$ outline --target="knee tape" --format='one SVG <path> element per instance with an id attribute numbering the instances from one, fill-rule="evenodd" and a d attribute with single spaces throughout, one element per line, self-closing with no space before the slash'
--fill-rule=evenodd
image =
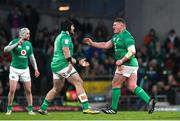
<path id="1" fill-rule="evenodd" d="M 78 97 L 81 103 L 88 101 L 87 96 L 85 93 L 81 93 L 83 94 L 78 95 Z"/>

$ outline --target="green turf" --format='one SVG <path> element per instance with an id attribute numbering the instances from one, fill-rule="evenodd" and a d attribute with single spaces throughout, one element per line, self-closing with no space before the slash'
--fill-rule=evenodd
<path id="1" fill-rule="evenodd" d="M 101 114 L 92 115 L 88 114 L 84 114 L 81 112 L 49 112 L 49 114 L 47 115 L 43 115 L 37 114 L 34 116 L 27 115 L 29 114 L 25 112 L 13 112 L 12 115 L 8 116 L 5 115 L 5 113 L 0 113 L 0 120 L 180 120 L 180 112 L 156 112 L 150 115 L 146 112 L 142 112 L 136 111 L 138 112 L 133 111 L 133 112 L 128 111 L 126 112 L 118 112 L 118 114 L 114 115 L 109 115 L 101 113 Z"/>

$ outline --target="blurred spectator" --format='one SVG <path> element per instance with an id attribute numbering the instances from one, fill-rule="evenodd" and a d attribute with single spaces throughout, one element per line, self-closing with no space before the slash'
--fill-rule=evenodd
<path id="1" fill-rule="evenodd" d="M 92 34 L 93 27 L 91 23 L 90 22 L 89 18 L 85 17 L 84 20 L 83 24 L 82 25 L 82 30 L 85 36 L 87 34 Z"/>
<path id="2" fill-rule="evenodd" d="M 168 102 L 169 100 L 170 104 L 175 104 L 175 97 L 176 99 L 175 93 L 173 89 L 175 87 L 176 87 L 180 86 L 176 80 L 175 79 L 173 75 L 171 74 L 167 76 L 167 78 L 166 83 L 164 88 L 165 92 L 165 93 L 168 97 Z"/>
<path id="3" fill-rule="evenodd" d="M 22 15 L 21 8 L 17 6 L 15 6 L 11 11 L 8 16 L 7 18 L 8 24 L 11 30 L 11 38 L 13 38 L 17 37 L 19 29 L 25 25 L 24 16 Z"/>
<path id="4" fill-rule="evenodd" d="M 172 28 L 169 32 L 167 37 L 164 43 L 165 51 L 168 53 L 173 53 L 175 49 L 179 49 L 180 47 L 180 40 L 178 36 L 176 35 L 176 31 L 173 29 Z"/>
<path id="5" fill-rule="evenodd" d="M 31 33 L 31 41 L 34 47 L 35 43 L 35 37 L 39 21 L 40 17 L 39 18 L 39 14 L 35 8 L 31 8 L 33 7 L 30 5 L 26 5 L 28 6 L 25 6 L 24 10 L 25 10 L 24 14 L 26 25 L 26 27 L 30 29 Z"/>
<path id="6" fill-rule="evenodd" d="M 0 96 L 4 95 L 3 94 L 3 86 L 0 80 Z"/>
<path id="7" fill-rule="evenodd" d="M 157 62 L 154 58 L 153 60 L 151 60 L 148 64 L 146 71 L 147 78 L 149 82 L 151 85 L 150 84 L 151 87 L 156 84 L 158 80 L 157 79 L 158 76 L 157 71 Z"/>
<path id="8" fill-rule="evenodd" d="M 96 28 L 95 27 L 94 35 L 95 39 L 94 40 L 98 42 L 101 42 L 106 41 L 107 38 L 109 33 L 108 34 L 108 30 L 103 21 L 101 20 L 98 24 Z"/>
<path id="9" fill-rule="evenodd" d="M 143 42 L 145 46 L 146 48 L 147 46 L 148 51 L 147 51 L 149 56 L 151 57 L 149 58 L 154 57 L 155 54 L 156 56 L 156 49 L 157 43 L 159 40 L 156 34 L 156 32 L 153 28 L 151 29 L 150 29 L 149 33 L 144 37 Z"/>

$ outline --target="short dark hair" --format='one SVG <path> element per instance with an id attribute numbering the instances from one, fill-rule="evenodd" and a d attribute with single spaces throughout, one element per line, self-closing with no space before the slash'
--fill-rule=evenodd
<path id="1" fill-rule="evenodd" d="M 71 27 L 71 25 L 73 25 L 72 21 L 68 20 L 65 20 L 61 22 L 61 31 L 70 31 Z"/>
<path id="2" fill-rule="evenodd" d="M 116 22 L 123 22 L 121 23 L 126 24 L 126 21 L 122 18 L 117 18 L 113 21 Z"/>

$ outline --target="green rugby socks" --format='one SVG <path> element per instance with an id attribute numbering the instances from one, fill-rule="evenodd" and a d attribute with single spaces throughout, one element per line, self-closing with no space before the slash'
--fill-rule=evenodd
<path id="1" fill-rule="evenodd" d="M 121 92 L 120 88 L 113 88 L 112 91 L 112 101 L 111 108 L 115 110 L 117 110 L 118 105 L 120 96 L 121 96 Z"/>
<path id="2" fill-rule="evenodd" d="M 90 105 L 88 101 L 84 102 L 82 102 L 82 108 L 85 109 L 89 109 L 90 107 Z"/>
<path id="3" fill-rule="evenodd" d="M 7 110 L 12 110 L 12 105 L 8 105 L 7 108 Z"/>
<path id="4" fill-rule="evenodd" d="M 29 111 L 33 111 L 33 106 L 28 106 L 27 109 Z"/>
<path id="5" fill-rule="evenodd" d="M 150 98 L 146 92 L 140 87 L 137 86 L 134 90 L 134 93 L 148 104 L 149 104 L 150 100 Z"/>
<path id="6" fill-rule="evenodd" d="M 44 100 L 42 105 L 41 106 L 42 111 L 43 110 L 47 110 L 48 107 L 50 102 L 45 99 Z"/>

